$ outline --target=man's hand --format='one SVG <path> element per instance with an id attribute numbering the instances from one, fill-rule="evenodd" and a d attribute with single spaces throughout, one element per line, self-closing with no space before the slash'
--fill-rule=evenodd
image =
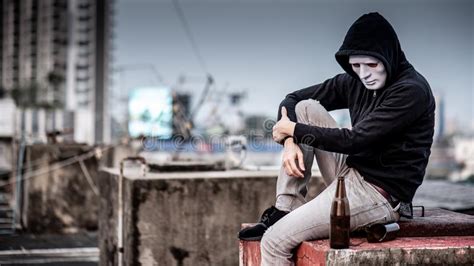
<path id="1" fill-rule="evenodd" d="M 273 140 L 278 143 L 279 143 L 287 136 L 293 136 L 294 130 L 296 123 L 295 123 L 291 121 L 290 120 L 287 115 L 287 111 L 285 107 L 282 107 L 281 113 L 282 115 L 281 119 L 274 125 L 273 130 Z"/>
<path id="2" fill-rule="evenodd" d="M 283 165 L 287 174 L 290 176 L 304 178 L 303 172 L 305 171 L 304 165 L 303 154 L 299 146 L 295 144 L 292 138 L 290 138 L 285 141 L 284 145 L 283 160 Z"/>

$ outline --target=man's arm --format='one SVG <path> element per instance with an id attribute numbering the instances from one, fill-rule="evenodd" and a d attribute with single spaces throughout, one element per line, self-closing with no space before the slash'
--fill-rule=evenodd
<path id="1" fill-rule="evenodd" d="M 421 88 L 414 86 L 405 86 L 399 88 L 390 95 L 373 111 L 351 129 L 341 128 L 325 128 L 297 123 L 294 129 L 293 135 L 297 143 L 303 143 L 323 150 L 347 154 L 351 154 L 358 153 L 366 147 L 382 141 L 388 136 L 392 134 L 396 134 L 401 130 L 409 126 L 428 110 L 432 103 L 430 97 Z"/>
<path id="2" fill-rule="evenodd" d="M 279 106 L 278 117 L 278 122 L 273 129 L 274 140 L 284 145 L 283 164 L 286 173 L 291 176 L 303 178 L 305 169 L 303 155 L 299 146 L 294 143 L 293 138 L 286 139 L 283 144 L 280 139 L 282 135 L 293 135 L 296 119 L 295 107 L 299 101 L 307 99 L 316 99 L 328 110 L 347 108 L 348 106 L 347 90 L 350 86 L 349 82 L 354 82 L 353 78 L 346 74 L 339 74 L 333 78 L 329 79 L 322 83 L 288 94 Z M 282 120 L 282 107 L 285 107 L 287 117 Z"/>
<path id="3" fill-rule="evenodd" d="M 282 107 L 285 107 L 288 113 L 289 119 L 294 122 L 297 122 L 295 110 L 296 104 L 300 101 L 308 99 L 317 99 L 328 111 L 346 108 L 348 107 L 347 90 L 351 85 L 348 83 L 356 81 L 351 77 L 344 73 L 327 80 L 320 84 L 315 85 L 290 93 L 286 97 L 281 103 L 278 111 L 277 120 L 281 120 L 281 111 Z"/>

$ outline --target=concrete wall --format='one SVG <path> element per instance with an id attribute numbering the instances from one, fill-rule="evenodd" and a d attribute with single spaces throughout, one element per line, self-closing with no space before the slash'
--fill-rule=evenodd
<path id="1" fill-rule="evenodd" d="M 273 204 L 275 195 L 276 171 L 238 171 L 148 174 L 146 178 L 138 178 L 126 172 L 124 182 L 124 230 L 125 238 L 124 253 L 125 265 L 238 265 L 238 241 L 237 236 L 241 223 L 257 221 L 263 210 Z M 118 171 L 109 169 L 102 174 L 99 181 L 100 193 L 99 244 L 101 265 L 116 265 L 117 261 L 116 251 L 117 237 L 116 229 L 117 223 L 117 177 Z M 322 188 L 320 178 L 313 178 L 309 194 L 313 195 Z"/>
<path id="2" fill-rule="evenodd" d="M 85 145 L 62 144 L 50 145 L 39 144 L 26 147 L 26 170 L 24 174 L 22 205 L 22 223 L 25 231 L 35 233 L 71 233 L 80 230 L 96 230 L 98 226 L 98 196 L 94 192 L 77 162 L 53 171 L 54 167 L 59 163 L 90 151 L 93 147 Z M 97 186 L 98 164 L 97 158 L 93 157 L 83 161 L 92 179 L 93 185 Z"/>

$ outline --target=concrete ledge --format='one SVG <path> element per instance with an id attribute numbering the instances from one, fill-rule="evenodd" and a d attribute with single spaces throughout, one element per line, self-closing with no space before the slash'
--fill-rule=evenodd
<path id="1" fill-rule="evenodd" d="M 415 217 L 412 219 L 404 219 L 398 222 L 400 226 L 400 230 L 398 233 L 398 237 L 417 237 L 440 236 L 474 236 L 474 216 L 454 212 L 437 208 L 430 209 L 426 209 L 424 217 L 421 217 L 421 212 L 415 212 Z M 350 234 L 354 237 L 358 237 L 365 236 L 365 233 L 361 232 L 354 232 Z M 248 227 L 254 225 L 253 223 L 242 223 L 242 228 Z"/>
<path id="2" fill-rule="evenodd" d="M 420 217 L 420 212 L 414 212 L 414 219 L 410 220 L 403 220 L 399 222 L 400 228 L 399 237 L 416 237 L 439 236 L 474 236 L 474 216 L 454 212 L 437 208 L 430 209 L 426 209 L 424 217 Z"/>
<path id="3" fill-rule="evenodd" d="M 294 258 L 296 266 L 311 265 L 385 265 L 404 264 L 417 265 L 424 264 L 428 265 L 437 264 L 449 265 L 458 264 L 467 264 L 472 265 L 474 262 L 474 236 L 453 236 L 451 237 L 404 237 L 391 241 L 383 243 L 367 243 L 366 238 L 351 238 L 351 248 L 340 250 L 330 249 L 328 240 L 320 240 L 304 242 L 297 248 Z M 240 241 L 240 266 L 255 266 L 260 265 L 261 260 L 260 253 L 260 241 Z"/>
<path id="4" fill-rule="evenodd" d="M 294 258 L 296 265 L 371 265 L 414 264 L 467 264 L 472 265 L 474 261 L 474 216 L 462 214 L 440 209 L 427 209 L 424 217 L 416 217 L 412 220 L 399 222 L 401 229 L 397 240 L 381 243 L 367 243 L 366 238 L 360 238 L 361 234 L 357 232 L 351 239 L 351 245 L 349 249 L 339 250 L 330 249 L 328 240 L 319 240 L 304 242 L 297 248 Z M 260 265 L 260 241 L 240 241 L 239 248 L 240 266 L 247 266 Z M 250 225 L 244 224 L 243 227 Z"/>

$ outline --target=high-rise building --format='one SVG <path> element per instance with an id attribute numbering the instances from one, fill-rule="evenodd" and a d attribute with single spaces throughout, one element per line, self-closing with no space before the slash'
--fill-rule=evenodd
<path id="1" fill-rule="evenodd" d="M 3 0 L 0 4 L 0 85 L 6 93 L 36 87 L 35 95 L 29 96 L 36 103 L 28 105 L 26 117 L 26 129 L 28 134 L 43 136 L 46 131 L 70 128 L 74 129 L 74 140 L 79 142 L 96 143 L 108 142 L 109 138 L 108 89 L 109 74 L 110 70 L 113 9 L 113 0 Z M 46 111 L 45 106 L 52 107 L 56 111 Z"/>
<path id="2" fill-rule="evenodd" d="M 442 94 L 440 95 L 436 95 L 435 98 L 436 103 L 435 118 L 435 126 L 434 137 L 435 141 L 439 141 L 442 140 L 445 134 L 445 109 L 444 100 Z"/>

